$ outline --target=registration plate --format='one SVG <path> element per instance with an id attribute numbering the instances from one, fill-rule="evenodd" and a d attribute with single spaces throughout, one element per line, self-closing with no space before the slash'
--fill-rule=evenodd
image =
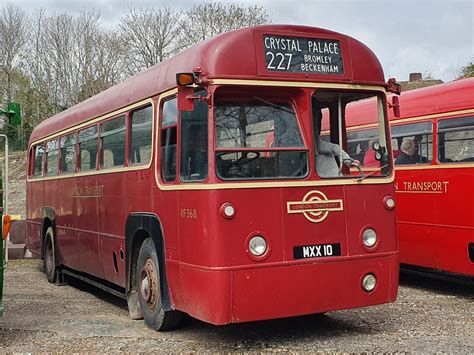
<path id="1" fill-rule="evenodd" d="M 295 246 L 293 249 L 294 259 L 318 258 L 322 257 L 341 256 L 341 247 L 339 243 L 333 244 L 322 244 L 302 246 Z"/>

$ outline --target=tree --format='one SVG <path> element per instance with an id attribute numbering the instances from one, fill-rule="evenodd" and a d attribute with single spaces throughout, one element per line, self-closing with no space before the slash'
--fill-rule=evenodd
<path id="1" fill-rule="evenodd" d="M 4 7 L 3 7 L 0 13 L 0 62 L 1 68 L 5 75 L 6 82 L 3 86 L 4 97 L 7 101 L 11 101 L 12 95 L 12 76 L 22 50 L 26 43 L 28 31 L 26 14 L 16 6 L 10 4 Z"/>
<path id="2" fill-rule="evenodd" d="M 474 57 L 466 66 L 462 67 L 459 73 L 459 78 L 463 78 L 474 77 Z"/>
<path id="3" fill-rule="evenodd" d="M 161 6 L 156 8 L 151 8 L 141 9 L 131 8 L 121 19 L 119 34 L 126 46 L 127 53 L 126 60 L 126 68 L 128 74 L 133 75 L 166 59 L 173 53 L 178 32 L 178 24 L 180 16 L 178 12 L 170 7 L 165 6 Z"/>
<path id="4" fill-rule="evenodd" d="M 122 42 L 114 32 L 104 30 L 100 24 L 100 15 L 96 12 L 84 12 L 76 16 L 65 13 L 59 13 L 48 16 L 41 12 L 36 15 L 35 23 L 25 56 L 24 69 L 31 79 L 31 84 L 39 96 L 43 98 L 37 111 L 38 121 L 88 98 L 119 82 L 125 78 L 122 67 L 124 55 Z"/>
<path id="5" fill-rule="evenodd" d="M 232 3 L 228 4 L 220 3 L 207 3 L 205 4 L 195 5 L 185 13 L 180 22 L 180 39 L 177 44 L 177 50 L 181 50 L 201 42 L 209 38 L 225 32 L 245 27 L 265 24 L 270 22 L 270 16 L 263 8 L 256 5 L 241 5 Z"/>

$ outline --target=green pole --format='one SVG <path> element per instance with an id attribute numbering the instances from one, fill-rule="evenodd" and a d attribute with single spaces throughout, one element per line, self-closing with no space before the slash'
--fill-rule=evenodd
<path id="1" fill-rule="evenodd" d="M 3 315 L 3 301 L 2 303 L 3 295 L 3 290 L 4 270 L 4 251 L 3 247 L 4 243 L 3 238 L 3 186 L 1 170 L 0 171 L 0 319 Z"/>

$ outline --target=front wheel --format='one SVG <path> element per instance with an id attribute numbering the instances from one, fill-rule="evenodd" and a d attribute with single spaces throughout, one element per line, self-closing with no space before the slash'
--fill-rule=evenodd
<path id="1" fill-rule="evenodd" d="M 54 283 L 58 280 L 56 262 L 54 246 L 54 233 L 52 227 L 48 227 L 45 236 L 44 247 L 44 251 L 43 268 L 49 282 Z"/>
<path id="2" fill-rule="evenodd" d="M 177 328 L 181 319 L 181 312 L 177 311 L 167 311 L 163 310 L 160 289 L 160 280 L 159 267 L 156 249 L 154 244 L 151 238 L 147 238 L 143 243 L 140 249 L 137 266 L 137 275 L 136 279 L 138 283 L 139 295 L 139 301 L 141 313 L 147 325 L 152 329 L 162 331 Z"/>

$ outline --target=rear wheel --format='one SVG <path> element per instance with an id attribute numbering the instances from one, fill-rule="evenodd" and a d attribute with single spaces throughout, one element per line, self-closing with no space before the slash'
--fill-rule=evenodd
<path id="1" fill-rule="evenodd" d="M 45 235 L 44 248 L 45 248 L 44 253 L 43 268 L 49 282 L 54 284 L 57 280 L 57 270 L 55 257 L 54 244 L 54 233 L 52 227 L 48 227 Z"/>
<path id="2" fill-rule="evenodd" d="M 163 310 L 160 289 L 160 280 L 159 267 L 156 249 L 154 244 L 151 238 L 147 238 L 143 243 L 140 249 L 137 265 L 137 277 L 139 300 L 141 313 L 147 325 L 154 330 L 169 330 L 178 327 L 182 314 L 178 311 L 167 311 Z"/>

